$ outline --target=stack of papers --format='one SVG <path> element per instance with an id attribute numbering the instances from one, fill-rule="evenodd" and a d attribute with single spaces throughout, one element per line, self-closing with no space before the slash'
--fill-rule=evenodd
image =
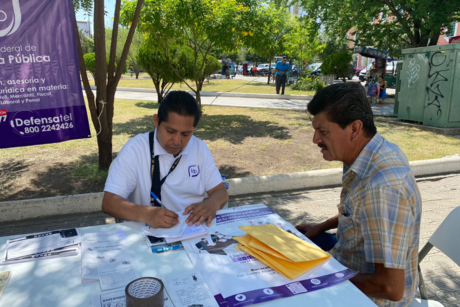
<path id="1" fill-rule="evenodd" d="M 139 277 L 133 266 L 134 261 L 128 249 L 126 241 L 126 234 L 122 229 L 115 231 L 110 231 L 94 233 L 88 233 L 83 236 L 82 249 L 82 283 L 87 283 L 96 281 L 100 282 L 102 290 L 114 289 L 127 286 L 126 285 L 131 281 Z"/>
<path id="2" fill-rule="evenodd" d="M 200 226 L 194 225 L 190 226 L 185 222 L 189 215 L 183 215 L 184 210 L 179 212 L 175 213 L 179 215 L 179 223 L 173 227 L 169 228 L 154 228 L 147 226 L 143 227 L 142 230 L 143 234 L 147 237 L 149 242 L 156 241 L 149 238 L 149 236 L 154 237 L 158 239 L 163 239 L 167 243 L 172 243 L 181 241 L 204 235 L 208 233 L 207 227 L 202 224 Z M 159 242 L 156 245 L 163 243 L 164 242 Z"/>
<path id="3" fill-rule="evenodd" d="M 45 259 L 76 255 L 77 255 L 80 249 L 81 237 L 76 229 L 67 229 L 63 230 L 59 230 L 27 236 L 7 241 L 4 257 L 1 264 L 25 262 L 41 259 Z"/>
<path id="4" fill-rule="evenodd" d="M 240 226 L 239 228 L 248 234 L 241 237 L 233 238 L 238 241 L 236 248 L 241 250 L 254 257 L 278 272 L 285 277 L 292 280 L 300 276 L 324 262 L 331 257 L 328 253 L 315 246 L 304 241 L 292 234 L 271 224 L 257 226 Z"/>

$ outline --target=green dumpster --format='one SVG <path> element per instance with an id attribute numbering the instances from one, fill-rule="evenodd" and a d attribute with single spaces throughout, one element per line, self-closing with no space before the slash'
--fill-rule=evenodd
<path id="1" fill-rule="evenodd" d="M 421 123 L 425 125 L 439 127 L 460 127 L 460 44 L 448 44 L 450 45 L 435 46 L 406 49 L 402 51 L 403 59 L 402 69 L 398 70 L 397 93 L 395 107 L 395 114 L 397 114 L 399 119 Z"/>

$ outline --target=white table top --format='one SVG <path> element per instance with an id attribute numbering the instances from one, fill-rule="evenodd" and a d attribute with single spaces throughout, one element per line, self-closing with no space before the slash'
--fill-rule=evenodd
<path id="1" fill-rule="evenodd" d="M 19 306 L 23 307 L 30 306 L 63 306 L 67 307 L 82 306 L 86 307 L 90 305 L 92 296 L 101 292 L 100 284 L 96 282 L 85 284 L 81 284 L 81 255 L 68 257 L 42 260 L 0 266 L 0 271 L 12 271 L 12 275 L 0 300 L 0 306 L 10 307 Z M 127 222 L 129 223 L 115 224 L 79 228 L 80 234 L 121 229 L 125 230 L 130 251 L 134 259 L 134 267 L 143 276 L 159 277 L 170 274 L 185 274 L 194 270 L 193 266 L 185 251 L 170 252 L 161 254 L 154 254 L 144 241 L 141 231 L 142 223 Z M 332 287 L 260 304 L 262 306 L 278 307 L 287 306 L 333 306 L 337 307 L 344 306 L 376 306 L 372 301 L 354 286 L 351 282 L 347 281 Z M 0 256 L 3 257 L 7 240 L 20 236 L 0 237 Z"/>

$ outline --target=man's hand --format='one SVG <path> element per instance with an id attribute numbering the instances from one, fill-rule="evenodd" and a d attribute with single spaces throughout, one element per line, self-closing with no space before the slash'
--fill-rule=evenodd
<path id="1" fill-rule="evenodd" d="M 295 226 L 297 230 L 304 232 L 306 233 L 304 233 L 307 238 L 313 238 L 319 235 L 324 232 L 321 227 L 319 223 L 305 223 Z"/>
<path id="2" fill-rule="evenodd" d="M 174 212 L 164 208 L 156 207 L 146 207 L 147 212 L 146 213 L 144 220 L 145 223 L 154 228 L 170 228 L 176 225 L 179 221 L 179 216 Z"/>
<path id="3" fill-rule="evenodd" d="M 190 216 L 187 218 L 186 223 L 191 226 L 196 223 L 197 226 L 201 225 L 204 221 L 209 228 L 212 221 L 216 214 L 216 211 L 220 209 L 220 207 L 212 202 L 211 203 L 209 199 L 200 203 L 196 203 L 189 206 L 184 211 L 183 215 L 187 215 L 191 212 Z"/>

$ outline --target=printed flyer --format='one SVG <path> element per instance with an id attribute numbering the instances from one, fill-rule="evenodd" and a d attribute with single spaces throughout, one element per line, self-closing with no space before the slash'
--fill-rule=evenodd
<path id="1" fill-rule="evenodd" d="M 0 12 L 0 129 L 2 136 L 0 140 L 0 148 L 4 148 L 52 143 L 75 139 L 90 137 L 89 124 L 80 81 L 75 16 L 72 0 L 48 1 L 28 0 L 30 1 L 4 0 Z"/>
<path id="2" fill-rule="evenodd" d="M 203 275 L 220 306 L 239 307 L 260 303 L 313 291 L 332 286 L 347 280 L 354 276 L 356 272 L 345 267 L 332 258 L 294 280 L 287 279 L 274 270 L 253 257 L 236 248 L 237 241 L 232 238 L 246 234 L 237 226 L 264 225 L 270 223 L 287 231 L 297 236 L 301 239 L 311 243 L 308 239 L 287 222 L 265 205 L 247 206 L 230 208 L 219 211 L 212 223 L 208 235 L 189 240 L 183 241 L 184 247 L 196 269 Z"/>

